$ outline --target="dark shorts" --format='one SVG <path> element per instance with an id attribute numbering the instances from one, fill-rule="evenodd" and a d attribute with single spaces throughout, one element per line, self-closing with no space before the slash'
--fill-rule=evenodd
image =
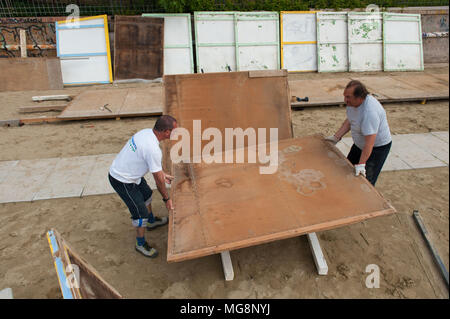
<path id="1" fill-rule="evenodd" d="M 151 201 L 153 192 L 148 185 L 143 176 L 139 185 L 134 183 L 123 183 L 108 174 L 109 180 L 111 185 L 125 203 L 129 210 L 131 214 L 131 218 L 134 220 L 145 220 L 144 223 L 145 225 L 147 219 L 151 218 L 147 206 Z"/>
<path id="2" fill-rule="evenodd" d="M 392 145 L 392 141 L 384 146 L 374 147 L 370 156 L 366 163 L 366 177 L 372 185 L 375 185 L 376 181 L 388 155 Z M 358 148 L 355 144 L 353 144 L 347 158 L 353 165 L 358 164 L 362 151 L 362 150 Z"/>

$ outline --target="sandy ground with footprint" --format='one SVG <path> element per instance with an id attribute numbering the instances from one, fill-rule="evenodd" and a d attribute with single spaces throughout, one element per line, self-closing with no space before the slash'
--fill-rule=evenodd
<path id="1" fill-rule="evenodd" d="M 45 233 L 51 228 L 57 229 L 79 254 L 93 266 L 114 287 L 126 298 L 449 298 L 448 292 L 412 217 L 412 210 L 418 209 L 437 249 L 448 270 L 449 262 L 449 169 L 446 167 L 381 173 L 376 188 L 393 204 L 398 213 L 327 231 L 318 234 L 329 268 L 328 276 L 318 276 L 306 237 L 302 236 L 237 250 L 231 252 L 235 275 L 233 282 L 225 282 L 219 254 L 177 263 L 166 263 L 167 241 L 167 225 L 147 234 L 148 240 L 158 248 L 160 256 L 154 260 L 145 258 L 134 251 L 134 233 L 126 206 L 115 194 L 19 203 L 0 204 L 0 289 L 11 287 L 16 298 L 62 298 Z M 131 135 L 140 129 L 153 126 L 156 118 L 135 118 L 119 120 L 75 121 L 62 123 L 27 125 L 20 127 L 0 128 L 0 161 L 117 153 Z M 449 101 L 424 103 L 398 103 L 385 105 L 392 134 L 418 133 L 449 130 Z M 291 112 L 295 137 L 319 133 L 326 135 L 333 133 L 345 118 L 345 109 L 339 106 L 298 110 Z M 39 94 L 76 94 L 82 90 L 104 87 L 72 88 L 61 91 L 35 92 L 0 92 L 0 119 L 18 118 L 17 107 L 29 104 L 31 96 Z M 369 263 L 378 265 L 381 271 L 380 288 L 371 290 L 365 287 L 366 267 Z M 158 192 L 154 201 L 154 210 L 157 215 L 168 215 Z M 427 69 L 426 72 L 448 73 L 448 66 L 443 69 Z M 306 77 L 332 76 L 313 74 Z"/>

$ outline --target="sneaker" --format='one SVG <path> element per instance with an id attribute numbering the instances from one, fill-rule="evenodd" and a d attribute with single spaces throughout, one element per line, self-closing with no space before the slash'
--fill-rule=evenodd
<path id="1" fill-rule="evenodd" d="M 140 246 L 136 244 L 135 249 L 142 254 L 147 257 L 153 258 L 157 256 L 158 254 L 157 250 L 154 248 L 150 247 L 150 245 L 146 241 L 142 246 Z"/>
<path id="2" fill-rule="evenodd" d="M 147 222 L 147 230 L 151 230 L 156 228 L 157 227 L 164 225 L 168 223 L 168 217 L 154 217 L 154 221 L 153 223 Z"/>

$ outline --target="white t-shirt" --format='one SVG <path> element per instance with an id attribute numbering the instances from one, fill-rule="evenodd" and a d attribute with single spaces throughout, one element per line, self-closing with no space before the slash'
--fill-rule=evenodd
<path id="1" fill-rule="evenodd" d="M 116 179 L 124 183 L 131 183 L 140 184 L 142 177 L 148 172 L 154 173 L 162 170 L 161 162 L 162 158 L 162 153 L 159 146 L 159 142 L 152 129 L 143 129 L 131 137 L 114 160 L 109 170 L 110 175 Z"/>
<path id="2" fill-rule="evenodd" d="M 377 99 L 370 95 L 367 96 L 363 103 L 358 107 L 347 106 L 346 110 L 348 119 L 351 126 L 351 135 L 356 146 L 362 150 L 365 145 L 365 136 L 370 135 L 377 134 L 376 137 L 374 147 L 382 146 L 392 142 L 389 126 L 387 120 L 386 113 L 384 109 Z"/>

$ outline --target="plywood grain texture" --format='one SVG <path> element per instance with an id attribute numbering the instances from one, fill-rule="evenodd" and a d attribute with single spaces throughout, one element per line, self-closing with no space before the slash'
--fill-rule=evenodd
<path id="1" fill-rule="evenodd" d="M 158 115 L 162 113 L 163 106 L 162 97 L 162 86 L 147 86 L 149 87 L 137 88 L 109 89 L 84 91 L 78 95 L 70 102 L 62 113 L 57 118 L 68 120 L 73 119 L 100 118 L 109 118 L 131 116 Z"/>
<path id="2" fill-rule="evenodd" d="M 396 211 L 363 176 L 355 177 L 353 167 L 336 147 L 324 141 L 323 136 L 311 136 L 293 139 L 289 98 L 289 90 L 286 73 L 280 70 L 280 77 L 249 77 L 248 72 L 236 72 L 164 76 L 165 100 L 164 113 L 174 116 L 178 121 L 178 126 L 190 131 L 192 150 L 193 120 L 202 120 L 202 130 L 209 127 L 218 128 L 223 136 L 225 128 L 279 128 L 278 169 L 274 174 L 260 174 L 262 163 L 248 161 L 250 153 L 258 150 L 229 148 L 225 153 L 232 152 L 235 159 L 238 153 L 244 153 L 244 163 L 176 163 L 171 166 L 175 179 L 172 184 L 171 191 L 175 209 L 169 213 L 168 262 L 176 262 L 200 257 L 350 224 L 374 217 L 392 213 Z M 170 143 L 165 143 L 164 148 L 165 165 L 170 165 L 169 153 Z M 269 146 L 263 143 L 264 149 L 268 155 Z M 208 142 L 202 140 L 201 149 Z M 217 157 L 225 158 L 223 153 Z"/>
<path id="3" fill-rule="evenodd" d="M 6 59 L 0 59 L 0 91 L 14 91 L 63 89 L 63 84 L 62 79 L 60 62 L 59 58 L 8 58 Z"/>
<path id="4" fill-rule="evenodd" d="M 193 120 L 201 120 L 202 130 L 211 127 L 217 128 L 222 134 L 222 145 L 224 145 L 225 128 L 240 128 L 244 130 L 248 128 L 266 128 L 266 141 L 269 141 L 269 128 L 278 128 L 278 139 L 284 139 L 292 137 L 292 132 L 290 102 L 286 70 L 273 70 L 269 71 L 250 71 L 177 75 L 169 75 L 164 77 L 164 113 L 174 116 L 178 122 L 178 126 L 187 129 L 192 137 L 193 133 Z M 169 155 L 170 143 L 163 142 L 164 154 L 164 168 L 168 171 L 172 170 Z M 201 148 L 210 141 L 204 140 L 201 143 Z"/>
<path id="5" fill-rule="evenodd" d="M 154 18 L 135 16 L 115 16 L 114 64 L 115 80 L 140 78 L 141 79 L 153 79 L 162 77 L 163 73 L 164 28 L 164 18 Z"/>
<path id="6" fill-rule="evenodd" d="M 279 165 L 276 174 L 259 174 L 259 163 L 229 164 L 201 164 L 182 163 L 174 165 L 175 179 L 171 188 L 175 209 L 169 216 L 168 261 L 172 262 L 185 260 L 282 239 L 338 227 L 362 221 L 366 219 L 393 213 L 396 211 L 369 182 L 362 176 L 355 177 L 353 167 L 337 148 L 324 140 L 321 135 L 291 139 L 287 139 L 279 142 Z"/>

